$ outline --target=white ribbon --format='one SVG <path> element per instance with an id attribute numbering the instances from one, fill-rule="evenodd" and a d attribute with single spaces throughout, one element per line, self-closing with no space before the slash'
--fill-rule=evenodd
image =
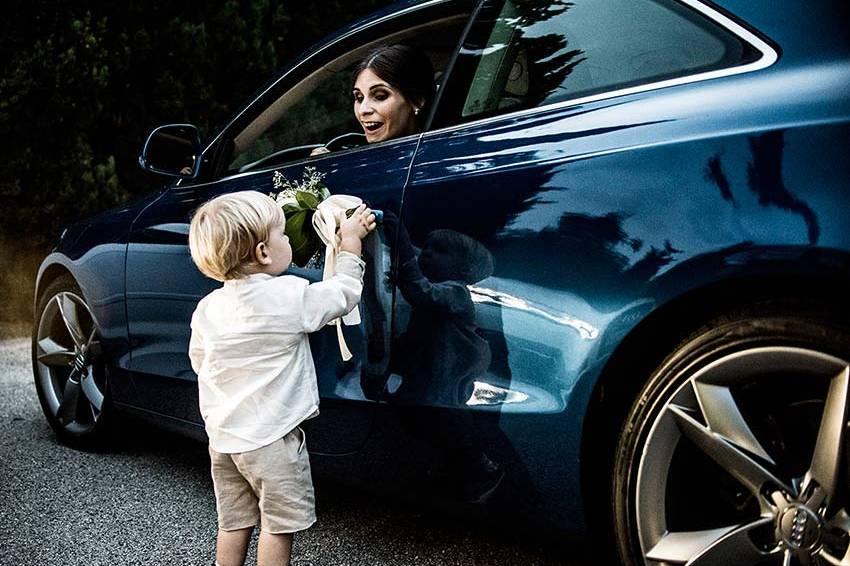
<path id="1" fill-rule="evenodd" d="M 340 241 L 337 235 L 340 213 L 358 206 L 363 203 L 360 198 L 348 195 L 331 195 L 319 204 L 312 218 L 313 228 L 326 247 L 323 280 L 328 280 L 333 276 L 337 256 L 340 250 Z M 345 362 L 353 357 L 345 341 L 342 331 L 342 324 L 349 325 L 359 325 L 361 321 L 359 310 L 356 305 L 353 310 L 339 319 L 331 320 L 329 324 L 336 325 L 339 347 L 342 358 Z"/>

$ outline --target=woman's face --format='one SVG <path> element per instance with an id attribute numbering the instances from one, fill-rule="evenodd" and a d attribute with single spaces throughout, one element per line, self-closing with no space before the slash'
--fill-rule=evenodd
<path id="1" fill-rule="evenodd" d="M 372 69 L 367 68 L 358 75 L 353 88 L 354 108 L 355 115 L 363 128 L 368 144 L 416 133 L 415 110 L 414 104 L 406 99 L 400 92 L 381 79 Z"/>

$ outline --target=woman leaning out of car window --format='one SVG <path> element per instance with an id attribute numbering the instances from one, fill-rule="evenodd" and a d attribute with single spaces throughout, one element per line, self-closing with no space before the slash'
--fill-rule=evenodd
<path id="1" fill-rule="evenodd" d="M 352 74 L 352 90 L 354 114 L 364 131 L 367 143 L 374 143 L 413 134 L 421 130 L 425 114 L 433 99 L 435 90 L 433 65 L 425 53 L 419 49 L 408 45 L 396 44 L 378 47 L 359 63 Z M 318 147 L 310 155 L 316 155 L 329 152 L 328 147 Z"/>

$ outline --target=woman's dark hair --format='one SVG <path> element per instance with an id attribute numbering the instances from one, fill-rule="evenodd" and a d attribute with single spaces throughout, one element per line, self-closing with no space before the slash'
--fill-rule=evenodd
<path id="1" fill-rule="evenodd" d="M 420 100 L 424 102 L 423 110 L 429 107 L 435 94 L 434 71 L 431 61 L 423 51 L 413 46 L 402 44 L 383 45 L 370 52 L 357 66 L 353 72 L 351 82 L 352 90 L 359 74 L 364 70 L 370 69 L 383 80 L 396 89 L 407 99 L 412 102 Z M 424 116 L 425 112 L 420 112 L 420 116 Z"/>

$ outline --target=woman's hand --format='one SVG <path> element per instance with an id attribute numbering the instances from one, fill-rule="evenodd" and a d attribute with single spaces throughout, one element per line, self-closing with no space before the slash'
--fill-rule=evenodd
<path id="1" fill-rule="evenodd" d="M 361 252 L 361 240 L 376 228 L 375 216 L 370 209 L 365 204 L 361 204 L 354 211 L 347 219 L 344 211 L 340 212 L 340 227 L 339 231 L 340 241 L 340 249 L 343 251 L 348 251 L 359 256 Z"/>

